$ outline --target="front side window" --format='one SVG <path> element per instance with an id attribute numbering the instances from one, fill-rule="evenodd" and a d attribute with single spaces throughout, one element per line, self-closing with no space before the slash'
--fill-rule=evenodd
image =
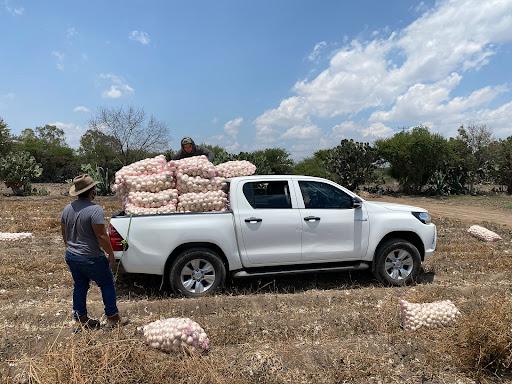
<path id="1" fill-rule="evenodd" d="M 298 181 L 306 209 L 345 209 L 352 208 L 352 200 L 350 196 L 341 190 L 329 184 L 313 181 Z"/>
<path id="2" fill-rule="evenodd" d="M 292 208 L 288 183 L 287 181 L 264 181 L 262 182 L 249 182 L 244 184 L 243 189 L 244 195 L 251 206 L 256 209 L 281 209 Z"/>

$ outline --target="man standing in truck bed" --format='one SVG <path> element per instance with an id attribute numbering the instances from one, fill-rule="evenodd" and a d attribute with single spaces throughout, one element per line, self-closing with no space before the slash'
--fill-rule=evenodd
<path id="1" fill-rule="evenodd" d="M 214 153 L 208 149 L 204 147 L 195 144 L 191 137 L 184 137 L 181 141 L 181 149 L 173 156 L 172 160 L 178 160 L 189 157 L 204 155 L 208 158 L 209 161 L 213 163 L 214 159 Z"/>

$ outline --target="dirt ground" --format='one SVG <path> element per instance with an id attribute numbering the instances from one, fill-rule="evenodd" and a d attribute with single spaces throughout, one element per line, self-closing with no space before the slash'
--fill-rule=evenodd
<path id="1" fill-rule="evenodd" d="M 362 196 L 366 198 L 418 206 L 429 209 L 438 230 L 438 246 L 433 256 L 424 262 L 424 270 L 417 284 L 409 287 L 386 287 L 379 284 L 366 272 L 313 274 L 286 277 L 231 280 L 215 296 L 198 299 L 184 299 L 160 288 L 161 278 L 141 275 L 119 276 L 116 283 L 119 309 L 132 320 L 129 325 L 112 333 L 105 330 L 75 333 L 71 316 L 73 283 L 64 259 L 64 249 L 59 231 L 60 212 L 72 200 L 67 195 L 67 186 L 47 185 L 49 195 L 22 197 L 4 196 L 0 189 L 0 232 L 31 232 L 34 238 L 12 243 L 0 243 L 0 383 L 234 383 L 238 384 L 259 383 L 510 383 L 512 360 L 512 262 L 510 209 L 491 208 L 454 201 L 422 198 Z M 141 333 L 142 326 L 152 320 L 170 317 L 189 317 L 203 326 L 211 340 L 209 353 L 197 356 L 161 353 L 146 346 Z M 418 303 L 451 299 L 463 314 L 458 323 L 445 329 L 404 330 L 398 302 L 399 298 Z M 485 243 L 469 236 L 466 231 L 471 224 L 484 225 L 504 238 L 499 243 Z M 92 284 L 88 298 L 89 313 L 105 322 L 100 290 Z M 97 201 L 109 216 L 121 207 L 114 197 L 99 197 Z"/>
<path id="2" fill-rule="evenodd" d="M 411 196 L 398 197 L 384 196 L 380 197 L 372 196 L 368 199 L 378 201 L 384 201 L 393 203 L 410 205 L 420 207 L 428 210 L 432 217 L 440 217 L 456 219 L 466 222 L 477 222 L 481 225 L 487 222 L 506 226 L 512 229 L 512 209 L 508 214 L 502 209 L 498 209 L 489 207 L 469 206 L 466 204 L 456 205 L 448 204 L 445 202 L 434 199 L 422 197 L 409 197 Z M 512 198 L 509 200 L 512 202 Z"/>

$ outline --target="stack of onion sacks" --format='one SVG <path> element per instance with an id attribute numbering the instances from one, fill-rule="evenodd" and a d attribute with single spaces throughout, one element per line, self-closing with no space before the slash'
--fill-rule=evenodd
<path id="1" fill-rule="evenodd" d="M 164 155 L 159 155 L 154 158 L 150 158 L 139 161 L 124 167 L 115 174 L 115 183 L 112 189 L 125 207 L 126 214 L 147 214 L 170 213 L 175 212 L 177 201 L 177 191 L 172 189 L 175 187 L 174 173 L 175 169 L 173 162 L 167 163 Z"/>
<path id="2" fill-rule="evenodd" d="M 208 349 L 209 344 L 209 340 L 205 331 L 198 323 L 188 318 L 170 318 L 162 320 L 158 320 L 148 324 L 143 327 L 144 336 L 149 346 L 168 352 L 175 351 L 181 351 L 202 352 Z"/>
<path id="3" fill-rule="evenodd" d="M 223 189 L 226 185 L 225 179 L 220 177 L 216 177 L 216 170 L 214 165 L 203 155 L 181 159 L 175 162 L 176 168 L 177 188 L 179 192 L 179 201 L 177 209 L 178 212 L 194 212 L 217 211 L 222 211 L 226 210 L 227 196 Z"/>
<path id="4" fill-rule="evenodd" d="M 461 315 L 461 313 L 453 303 L 451 300 L 447 300 L 421 304 L 408 302 L 404 300 L 400 299 L 400 304 L 404 327 L 406 329 L 415 330 L 423 327 L 430 328 L 435 328 L 453 325 Z"/>

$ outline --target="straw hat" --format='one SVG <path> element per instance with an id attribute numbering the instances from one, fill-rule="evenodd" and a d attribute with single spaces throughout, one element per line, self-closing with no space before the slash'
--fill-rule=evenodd
<path id="1" fill-rule="evenodd" d="M 87 174 L 83 174 L 83 175 L 78 176 L 73 179 L 73 183 L 74 185 L 70 187 L 69 194 L 72 196 L 76 196 L 102 182 L 96 181 L 95 182 L 93 178 Z"/>

